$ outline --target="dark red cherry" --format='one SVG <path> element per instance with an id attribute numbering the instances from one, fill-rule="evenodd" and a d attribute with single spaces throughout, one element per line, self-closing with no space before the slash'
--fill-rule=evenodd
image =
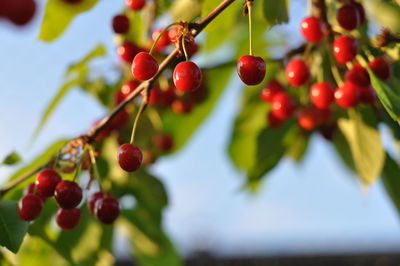
<path id="1" fill-rule="evenodd" d="M 111 196 L 106 196 L 108 197 L 101 198 L 96 201 L 94 211 L 95 209 L 95 215 L 102 223 L 107 224 L 111 224 L 118 218 L 120 211 L 119 204 L 118 200 L 114 198 Z"/>
<path id="2" fill-rule="evenodd" d="M 355 6 L 358 12 L 359 20 L 359 25 L 357 26 L 361 26 L 365 21 L 365 10 L 362 4 L 361 4 L 357 2 L 353 2 L 352 5 Z"/>
<path id="3" fill-rule="evenodd" d="M 337 104 L 343 108 L 349 108 L 354 107 L 358 103 L 360 91 L 359 93 L 359 87 L 352 83 L 346 81 L 343 85 L 336 89 L 334 96 L 337 103 Z"/>
<path id="4" fill-rule="evenodd" d="M 72 209 L 79 205 L 82 199 L 82 190 L 76 182 L 68 181 L 62 181 L 57 184 L 54 195 L 56 200 L 61 208 L 66 209 Z"/>
<path id="5" fill-rule="evenodd" d="M 361 20 L 358 8 L 355 5 L 351 4 L 346 4 L 348 5 L 344 5 L 340 8 L 338 10 L 336 14 L 336 18 L 338 22 L 339 25 L 344 29 L 348 31 L 351 31 L 355 29 L 360 25 L 361 25 Z"/>
<path id="6" fill-rule="evenodd" d="M 15 24 L 19 26 L 22 26 L 26 24 L 31 21 L 36 11 L 36 2 L 32 0 L 2 0 L 5 1 L 5 10 L 3 11 L 6 17 L 10 20 Z"/>
<path id="7" fill-rule="evenodd" d="M 273 128 L 277 128 L 281 126 L 283 122 L 284 121 L 275 116 L 273 112 L 271 111 L 270 110 L 267 114 L 267 123 L 269 127 Z"/>
<path id="8" fill-rule="evenodd" d="M 38 217 L 41 211 L 43 206 L 43 202 L 40 197 L 34 194 L 29 194 L 22 197 L 19 202 L 18 208 L 18 212 L 21 219 L 27 221 L 31 221 Z"/>
<path id="9" fill-rule="evenodd" d="M 145 0 L 125 0 L 125 2 L 126 6 L 133 10 L 141 10 L 144 6 L 146 2 Z"/>
<path id="10" fill-rule="evenodd" d="M 385 80 L 389 79 L 391 73 L 390 66 L 386 60 L 382 57 L 377 57 L 372 60 L 374 61 L 369 62 L 369 66 L 380 79 Z"/>
<path id="11" fill-rule="evenodd" d="M 284 89 L 282 85 L 277 81 L 274 79 L 273 79 L 267 83 L 265 87 L 261 90 L 260 97 L 263 101 L 267 102 L 271 102 L 274 96 L 279 92 L 283 91 Z"/>
<path id="12" fill-rule="evenodd" d="M 173 147 L 174 141 L 171 135 L 170 135 L 166 133 L 162 133 L 158 134 L 153 137 L 153 141 L 154 145 L 158 147 L 161 151 L 166 152 L 170 151 Z"/>
<path id="13" fill-rule="evenodd" d="M 193 41 L 194 42 L 187 43 L 186 46 L 186 50 L 189 57 L 191 57 L 198 52 L 199 48 L 199 45 Z"/>
<path id="14" fill-rule="evenodd" d="M 41 171 L 37 174 L 35 186 L 36 184 L 36 191 L 38 195 L 45 197 L 50 197 L 54 195 L 55 188 L 60 181 L 61 181 L 61 177 L 58 173 L 51 169 L 45 169 Z"/>
<path id="15" fill-rule="evenodd" d="M 334 98 L 334 87 L 328 82 L 320 82 L 313 84 L 313 85 L 310 90 L 310 96 L 311 100 L 315 106 L 321 109 L 324 109 L 329 108 L 330 104 L 333 102 Z"/>
<path id="16" fill-rule="evenodd" d="M 119 147 L 118 152 L 118 162 L 121 168 L 127 172 L 131 172 L 135 171 L 140 168 L 142 162 L 143 156 L 141 150 L 136 146 L 132 144 L 124 144 Z"/>
<path id="17" fill-rule="evenodd" d="M 370 86 L 366 86 L 368 87 L 361 87 L 359 90 L 359 94 L 360 92 L 359 98 L 360 102 L 364 103 L 365 104 L 373 104 L 376 100 L 376 94 L 372 87 Z"/>
<path id="18" fill-rule="evenodd" d="M 271 111 L 275 116 L 276 117 L 281 120 L 285 120 L 290 117 L 293 113 L 295 109 L 296 106 L 294 101 L 291 96 L 284 92 L 278 92 L 273 98 L 271 104 L 272 102 L 272 107 Z"/>
<path id="19" fill-rule="evenodd" d="M 320 121 L 319 114 L 319 110 L 314 107 L 308 107 L 301 109 L 298 114 L 298 120 L 297 118 L 298 123 L 303 129 L 308 130 L 312 130 L 319 126 Z"/>
<path id="20" fill-rule="evenodd" d="M 294 59 L 290 61 L 286 67 L 286 75 L 287 79 L 292 86 L 301 86 L 307 83 L 307 82 L 310 78 L 310 74 L 309 69 L 305 62 L 303 60 L 299 59 Z"/>
<path id="21" fill-rule="evenodd" d="M 357 53 L 357 41 L 351 37 L 346 35 L 343 35 L 336 38 L 333 45 L 335 57 L 338 63 L 343 64 L 353 60 Z"/>
<path id="22" fill-rule="evenodd" d="M 240 57 L 237 64 L 237 72 L 240 78 L 245 84 L 250 85 L 255 85 L 260 84 L 263 80 L 265 76 L 266 70 L 266 65 L 264 60 L 260 57 L 258 57 L 250 55 L 245 55 L 241 57 Z"/>
<path id="23" fill-rule="evenodd" d="M 361 87 L 365 87 L 370 85 L 370 78 L 368 73 L 366 69 L 361 66 L 360 64 L 356 63 L 350 70 L 346 71 L 345 76 L 345 80 L 348 81 L 349 81 Z"/>
<path id="24" fill-rule="evenodd" d="M 301 25 L 301 31 L 305 39 L 310 42 L 315 43 L 319 42 L 323 36 L 322 24 L 321 20 L 316 17 L 307 17 L 302 20 Z"/>
<path id="25" fill-rule="evenodd" d="M 185 61 L 178 64 L 177 64 L 174 70 L 173 75 L 173 79 L 175 87 L 179 90 L 184 91 L 188 91 L 192 92 L 196 90 L 200 87 L 202 80 L 202 73 L 200 69 L 194 62 L 190 61 Z"/>
<path id="26" fill-rule="evenodd" d="M 140 83 L 138 81 L 134 80 L 129 80 L 131 81 L 126 82 L 122 85 L 121 89 L 116 92 L 115 97 L 115 101 L 116 105 L 117 105 L 124 101 L 136 88 Z"/>
<path id="27" fill-rule="evenodd" d="M 127 111 L 124 109 L 118 113 L 115 117 L 113 117 L 107 128 L 107 130 L 111 131 L 122 127 L 128 123 L 130 117 L 128 111 Z"/>
<path id="28" fill-rule="evenodd" d="M 129 18 L 125 15 L 121 14 L 115 16 L 112 21 L 112 25 L 114 32 L 119 34 L 123 34 L 128 32 L 130 27 L 130 23 Z"/>
<path id="29" fill-rule="evenodd" d="M 63 230 L 67 230 L 65 231 L 71 230 L 77 226 L 79 222 L 81 215 L 81 210 L 77 208 L 65 210 L 66 209 L 59 208 L 56 214 L 56 222 L 59 227 Z"/>
<path id="30" fill-rule="evenodd" d="M 36 191 L 35 184 L 33 183 L 29 183 L 31 184 L 28 184 L 25 188 L 23 192 L 23 196 L 25 196 L 29 194 L 35 194 L 35 189 Z"/>
<path id="31" fill-rule="evenodd" d="M 142 49 L 132 42 L 128 41 L 125 41 L 122 45 L 117 48 L 117 52 L 120 58 L 125 62 L 131 64 L 132 62 L 132 61 L 137 54 L 143 51 L 143 49 Z"/>
<path id="32" fill-rule="evenodd" d="M 153 56 L 146 52 L 140 52 L 134 57 L 131 70 L 134 77 L 141 81 L 147 80 L 151 78 L 157 73 L 159 66 L 157 61 Z"/>
<path id="33" fill-rule="evenodd" d="M 99 191 L 91 195 L 87 202 L 88 208 L 90 212 L 93 216 L 95 216 L 94 209 L 96 201 L 100 199 L 105 197 L 107 194 L 108 193 L 101 191 Z"/>

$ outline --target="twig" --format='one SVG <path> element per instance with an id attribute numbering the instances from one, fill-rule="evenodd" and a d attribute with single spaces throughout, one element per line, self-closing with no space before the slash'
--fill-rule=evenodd
<path id="1" fill-rule="evenodd" d="M 375 46 L 379 48 L 387 46 L 392 43 L 400 43 L 400 35 L 396 35 L 392 34 L 390 30 L 386 28 L 383 28 L 378 35 L 375 36 L 376 41 Z"/>

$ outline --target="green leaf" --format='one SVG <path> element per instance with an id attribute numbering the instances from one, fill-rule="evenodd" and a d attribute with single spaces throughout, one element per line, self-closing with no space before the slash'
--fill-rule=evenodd
<path id="1" fill-rule="evenodd" d="M 400 6 L 392 0 L 372 0 L 369 5 L 365 5 L 370 9 L 367 9 L 369 15 L 373 16 L 381 26 L 388 28 L 393 32 L 400 32 Z"/>
<path id="2" fill-rule="evenodd" d="M 1 164 L 6 165 L 12 165 L 17 163 L 21 161 L 21 158 L 19 154 L 14 151 L 15 152 L 12 152 L 6 156 L 3 160 Z"/>
<path id="3" fill-rule="evenodd" d="M 363 116 L 360 112 L 356 112 L 356 110 L 352 109 L 349 112 L 349 119 L 341 118 L 338 120 L 338 124 L 346 139 L 349 144 L 353 160 L 358 174 L 364 184 L 372 184 L 379 175 L 383 167 L 385 160 L 385 153 L 382 146 L 380 134 L 376 127 L 376 124 L 372 125 L 367 119 L 372 119 L 375 115 L 372 113 L 367 113 Z"/>
<path id="4" fill-rule="evenodd" d="M 18 210 L 17 203 L 13 201 L 0 201 L 0 245 L 5 247 L 14 253 L 17 253 L 23 240 L 28 228 L 28 223 L 20 219 L 18 214 Z"/>
<path id="5" fill-rule="evenodd" d="M 201 4 L 199 0 L 175 0 L 170 9 L 171 10 L 171 14 L 174 21 L 178 21 L 182 20 L 186 21 L 190 21 L 200 15 L 201 11 Z"/>
<path id="6" fill-rule="evenodd" d="M 65 1 L 61 0 L 48 0 L 46 5 L 38 39 L 49 42 L 54 40 L 61 36 L 61 35 L 66 29 L 72 21 L 76 16 L 91 9 L 97 4 L 98 0 L 85 0 L 80 3 L 76 4 L 69 4 Z"/>
<path id="7" fill-rule="evenodd" d="M 383 169 L 381 178 L 385 188 L 393 203 L 397 209 L 400 214 L 400 176 L 399 178 L 400 169 L 399 164 L 396 162 L 387 154 L 386 157 L 385 164 Z"/>
<path id="8" fill-rule="evenodd" d="M 263 0 L 263 6 L 264 16 L 266 20 L 270 26 L 273 26 L 277 24 L 287 23 L 289 21 L 288 10 L 289 4 L 289 0 L 282 0 L 278 1 L 274 0 Z"/>

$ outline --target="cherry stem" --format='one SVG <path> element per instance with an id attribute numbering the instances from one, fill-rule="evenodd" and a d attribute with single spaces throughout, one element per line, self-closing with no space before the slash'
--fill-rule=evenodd
<path id="1" fill-rule="evenodd" d="M 93 168 L 95 177 L 98 181 L 99 187 L 102 192 L 102 187 L 101 183 L 100 176 L 97 166 L 94 150 L 92 145 L 89 144 L 88 146 L 88 150 L 91 163 L 91 165 Z M 90 180 L 89 183 L 91 182 Z"/>
<path id="2" fill-rule="evenodd" d="M 141 115 L 144 111 L 147 105 L 149 90 L 146 90 L 146 95 L 142 101 L 137 114 L 134 121 L 132 129 L 131 137 L 130 142 L 130 144 L 133 144 L 134 142 L 135 134 L 138 122 Z"/>
<path id="3" fill-rule="evenodd" d="M 82 151 L 82 153 L 80 157 L 78 162 L 77 167 L 75 170 L 74 176 L 73 179 L 74 183 L 76 181 L 81 171 L 82 167 L 83 160 L 85 156 L 86 152 L 86 145 L 85 145 Z"/>
<path id="4" fill-rule="evenodd" d="M 189 58 L 187 53 L 185 39 L 183 35 L 182 37 L 182 47 L 186 61 L 189 61 Z"/>
<path id="5" fill-rule="evenodd" d="M 163 34 L 171 27 L 175 25 L 179 25 L 178 24 L 177 22 L 173 23 L 172 23 L 164 28 L 159 34 L 156 39 L 152 45 L 151 50 L 150 48 L 149 54 L 151 55 L 153 51 L 154 50 L 156 45 L 160 39 Z"/>
<path id="6" fill-rule="evenodd" d="M 248 8 L 249 27 L 249 54 L 252 55 L 253 55 L 252 44 L 252 3 L 251 1 L 247 1 L 246 3 Z"/>

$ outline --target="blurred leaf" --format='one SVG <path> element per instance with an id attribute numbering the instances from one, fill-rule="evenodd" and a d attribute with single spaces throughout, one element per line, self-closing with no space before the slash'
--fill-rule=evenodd
<path id="1" fill-rule="evenodd" d="M 343 118 L 339 118 L 338 123 L 339 127 L 346 138 L 349 144 L 356 170 L 363 183 L 368 184 L 372 184 L 379 175 L 385 162 L 385 153 L 382 145 L 379 131 L 365 120 L 366 116 L 363 117 L 361 114 L 353 109 L 349 110 L 349 119 Z M 374 115 L 370 113 L 367 117 L 372 118 Z"/>
<path id="2" fill-rule="evenodd" d="M 178 0 L 174 1 L 170 9 L 172 17 L 174 21 L 179 21 L 181 20 L 190 21 L 200 15 L 201 11 L 201 5 L 199 0 Z"/>
<path id="3" fill-rule="evenodd" d="M 367 7 L 371 7 L 366 11 L 368 11 L 368 15 L 373 16 L 378 22 L 380 24 L 384 27 L 389 28 L 393 32 L 400 32 L 400 6 L 391 0 L 372 0 Z"/>
<path id="4" fill-rule="evenodd" d="M 309 145 L 310 139 L 310 138 L 309 134 L 306 134 L 302 132 L 298 132 L 296 131 L 297 136 L 294 139 L 293 143 L 289 146 L 287 151 L 287 155 L 294 159 L 296 162 L 300 163 L 304 156 L 306 152 Z"/>
<path id="5" fill-rule="evenodd" d="M 17 203 L 13 201 L 7 201 L 0 201 L 0 245 L 5 247 L 14 253 L 17 253 L 23 240 L 28 228 L 28 223 L 20 219 L 18 214 L 18 210 Z"/>
<path id="6" fill-rule="evenodd" d="M 354 163 L 349 145 L 345 137 L 341 131 L 337 130 L 334 135 L 333 141 L 332 141 L 337 153 L 342 161 L 349 169 L 350 170 L 356 172 L 355 168 Z"/>
<path id="7" fill-rule="evenodd" d="M 41 27 L 38 39 L 49 42 L 52 41 L 61 36 L 61 35 L 66 29 L 75 17 L 76 16 L 93 8 L 98 1 L 99 0 L 85 0 L 80 3 L 76 4 L 70 4 L 65 1 L 61 0 L 48 0 L 45 9 Z"/>
<path id="8" fill-rule="evenodd" d="M 3 160 L 1 164 L 6 165 L 12 165 L 17 163 L 21 161 L 21 159 L 20 155 L 16 152 L 15 151 L 11 153 L 6 156 Z"/>
<path id="9" fill-rule="evenodd" d="M 289 21 L 288 10 L 289 4 L 289 0 L 282 0 L 278 1 L 274 0 L 263 0 L 263 8 L 264 14 L 266 21 L 270 24 L 268 25 L 273 26 L 277 24 L 287 23 Z"/>
<path id="10" fill-rule="evenodd" d="M 382 173 L 382 181 L 387 192 L 398 211 L 400 214 L 400 175 L 399 177 L 400 170 L 399 163 L 395 162 L 387 153 L 385 163 Z"/>
<path id="11" fill-rule="evenodd" d="M 127 8 L 125 12 L 128 17 L 130 21 L 130 26 L 129 31 L 127 35 L 129 40 L 134 40 L 134 43 L 138 45 L 147 46 L 146 42 L 148 41 L 146 33 L 148 32 L 148 27 L 147 22 L 148 16 L 146 13 L 142 12 L 138 12 Z"/>

